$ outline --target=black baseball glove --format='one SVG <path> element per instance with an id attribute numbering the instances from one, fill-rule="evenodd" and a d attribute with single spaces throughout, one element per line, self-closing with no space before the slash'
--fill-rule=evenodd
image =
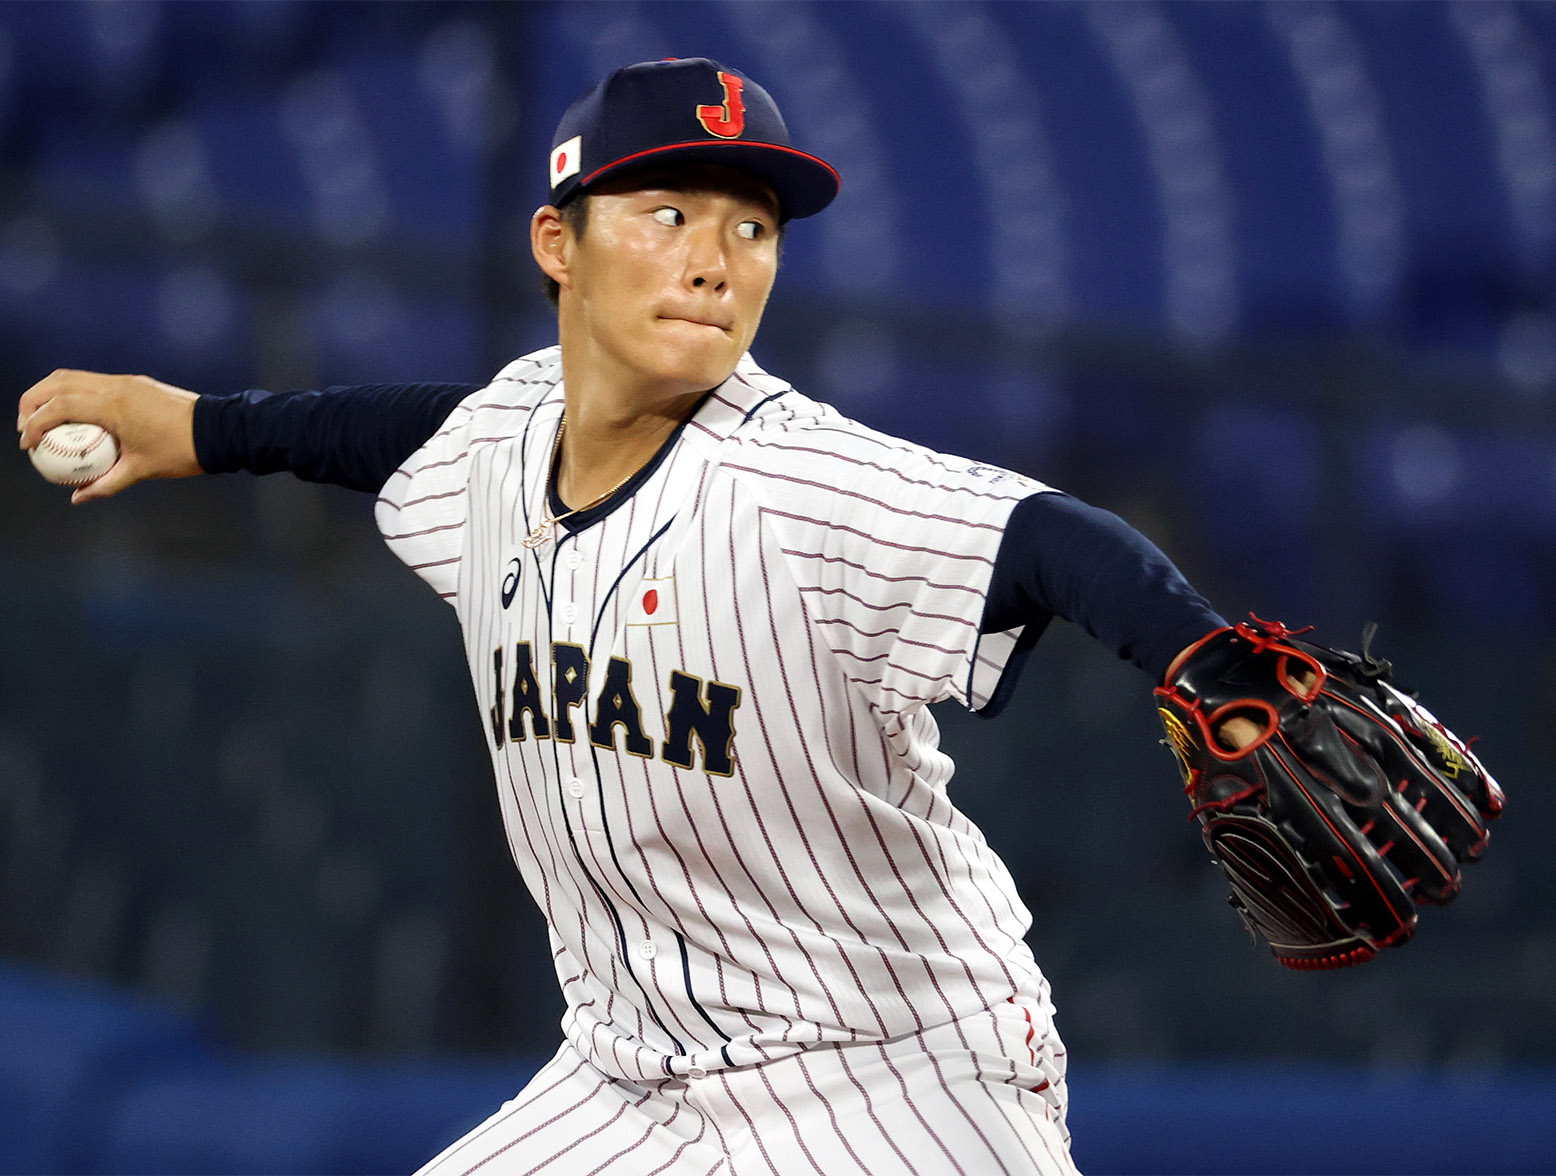
<path id="1" fill-rule="evenodd" d="M 1158 694 L 1159 712 L 1209 850 L 1232 884 L 1230 901 L 1252 933 L 1265 938 L 1282 965 L 1302 969 L 1336 968 L 1369 960 L 1380 948 L 1402 944 L 1415 931 L 1417 903 L 1445 904 L 1460 890 L 1462 864 L 1479 859 L 1489 839 L 1487 823 L 1503 809 L 1503 792 L 1467 745 L 1390 679 L 1391 665 L 1369 654 L 1370 630 L 1360 655 L 1303 642 L 1281 624 L 1254 619 L 1205 636 L 1172 666 Z M 1215 735 L 1223 721 L 1236 714 L 1251 719 L 1261 730 L 1254 743 L 1234 751 Z"/>

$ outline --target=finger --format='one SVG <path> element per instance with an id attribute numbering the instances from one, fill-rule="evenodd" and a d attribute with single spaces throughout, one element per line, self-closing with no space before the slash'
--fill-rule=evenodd
<path id="1" fill-rule="evenodd" d="M 1346 923 L 1367 928 L 1374 939 L 1387 940 L 1415 923 L 1414 900 L 1403 884 L 1405 878 L 1371 840 L 1375 830 L 1327 784 L 1333 762 L 1322 763 L 1315 775 L 1312 766 L 1286 748 L 1265 744 L 1275 750 L 1266 758 L 1270 820 L 1281 830 L 1291 829 L 1307 860 L 1312 862 L 1326 891 L 1339 903 L 1351 907 L 1346 913 Z"/>
<path id="2" fill-rule="evenodd" d="M 49 373 L 23 393 L 17 404 L 17 428 L 22 428 L 28 418 L 55 398 L 65 393 L 93 389 L 101 390 L 107 377 L 94 372 L 78 372 L 62 367 Z"/>
<path id="3" fill-rule="evenodd" d="M 1404 886 L 1418 902 L 1446 903 L 1457 893 L 1461 879 L 1458 865 L 1452 852 L 1409 800 L 1409 783 L 1401 779 L 1398 791 L 1391 794 L 1375 827 L 1369 834 L 1379 853 L 1401 874 Z"/>
<path id="4" fill-rule="evenodd" d="M 1448 847 L 1459 860 L 1473 860 L 1484 845 L 1486 830 L 1483 819 L 1457 786 L 1458 782 L 1447 777 L 1438 766 L 1442 760 L 1433 758 L 1433 750 L 1425 739 L 1408 730 L 1402 736 L 1389 732 L 1376 753 L 1397 786 L 1401 797 Z"/>
<path id="5" fill-rule="evenodd" d="M 69 420 L 97 424 L 116 434 L 126 377 L 60 369 L 25 393 L 19 405 L 23 448 L 31 448 L 46 429 Z"/>
<path id="6" fill-rule="evenodd" d="M 56 395 L 65 390 L 78 373 L 64 369 L 58 369 L 33 385 L 18 399 L 18 429 L 20 430 L 25 420 Z"/>
<path id="7" fill-rule="evenodd" d="M 1220 723 L 1216 729 L 1216 734 L 1222 745 L 1230 750 L 1238 750 L 1257 742 L 1264 729 L 1251 720 L 1240 715 L 1233 715 Z"/>
<path id="8" fill-rule="evenodd" d="M 1402 693 L 1386 683 L 1382 683 L 1382 701 L 1417 753 L 1445 782 L 1445 792 L 1466 797 L 1478 815 L 1472 823 L 1482 826 L 1484 820 L 1493 818 L 1501 811 L 1503 800 L 1501 790 L 1466 743 L 1445 726 L 1419 701 Z M 1479 847 L 1471 851 L 1471 858 L 1479 856 Z M 1483 826 L 1476 841 L 1484 842 Z M 1465 813 L 1469 815 L 1470 805 L 1463 805 Z"/>
<path id="9" fill-rule="evenodd" d="M 101 425 L 114 432 L 101 398 L 90 394 L 72 390 L 58 393 L 43 403 L 28 416 L 19 438 L 19 446 L 24 449 L 33 448 L 48 430 L 66 422 L 81 422 Z"/>
<path id="10" fill-rule="evenodd" d="M 91 482 L 76 488 L 71 494 L 71 504 L 77 505 L 114 496 L 142 479 L 133 462 L 122 457 L 103 475 Z"/>

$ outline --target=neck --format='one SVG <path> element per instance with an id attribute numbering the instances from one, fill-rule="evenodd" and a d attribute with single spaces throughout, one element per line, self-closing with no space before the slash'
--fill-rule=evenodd
<path id="1" fill-rule="evenodd" d="M 601 343 L 598 330 L 591 327 L 586 307 L 579 304 L 564 289 L 558 319 L 564 389 L 566 423 L 557 458 L 556 490 L 566 507 L 575 509 L 607 492 L 647 463 L 675 430 L 696 411 L 709 389 L 729 376 L 727 372 L 711 384 L 663 371 L 654 376 L 618 351 Z"/>
<path id="2" fill-rule="evenodd" d="M 679 426 L 695 412 L 706 392 L 699 390 L 644 395 L 645 390 L 602 381 L 575 380 L 564 359 L 565 427 L 557 456 L 556 487 L 558 495 L 568 508 L 577 508 L 600 496 L 644 466 Z"/>

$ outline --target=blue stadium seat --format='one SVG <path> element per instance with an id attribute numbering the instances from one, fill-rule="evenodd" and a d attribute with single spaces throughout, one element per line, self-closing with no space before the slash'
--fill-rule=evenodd
<path id="1" fill-rule="evenodd" d="M 1556 1162 L 1556 1077 L 1547 1072 L 1495 1078 L 1407 1075 L 1368 1075 L 1363 1071 L 1270 1064 L 1255 1068 L 1236 1065 L 1104 1070 L 1070 1074 L 1075 1097 L 1069 1115 L 1076 1164 L 1087 1173 L 1305 1173 L 1548 1173 Z"/>
<path id="2" fill-rule="evenodd" d="M 199 1065 L 210 1057 L 192 1018 L 144 1000 L 134 999 L 106 987 L 47 976 L 9 964 L 0 964 L 0 1173 L 75 1172 L 93 1170 L 95 1142 L 102 1132 L 104 1117 L 121 1096 L 151 1074 L 168 1067 Z"/>
<path id="3" fill-rule="evenodd" d="M 528 1062 L 376 1065 L 327 1060 L 248 1060 L 158 1077 L 141 1084 L 114 1107 L 103 1135 L 99 1170 L 123 1173 L 375 1173 L 412 1171 L 517 1094 L 538 1066 Z"/>

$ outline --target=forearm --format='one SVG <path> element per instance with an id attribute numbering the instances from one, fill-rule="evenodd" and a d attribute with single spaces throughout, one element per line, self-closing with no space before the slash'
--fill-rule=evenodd
<path id="1" fill-rule="evenodd" d="M 74 503 L 111 496 L 140 481 L 244 470 L 259 473 L 287 471 L 307 480 L 329 482 L 360 490 L 377 491 L 399 465 L 434 434 L 456 404 L 478 388 L 460 384 L 378 385 L 276 395 L 255 391 L 227 397 L 200 396 L 144 376 L 117 375 L 60 369 L 25 391 L 18 404 L 19 444 L 26 450 L 36 445 L 47 430 L 68 420 L 100 425 L 118 438 L 119 460 L 102 478 L 74 489 Z"/>
<path id="2" fill-rule="evenodd" d="M 1063 494 L 1044 493 L 1022 501 L 1013 511 L 998 555 L 982 628 L 991 633 L 1060 616 L 1078 625 L 1104 645 L 1160 682 L 1169 665 L 1186 647 L 1226 622 L 1182 575 L 1164 553 L 1117 516 Z"/>
<path id="3" fill-rule="evenodd" d="M 232 396 L 201 396 L 194 407 L 193 447 L 201 468 L 209 473 L 244 471 L 260 474 L 288 471 L 301 478 L 375 493 L 396 469 L 433 434 L 458 402 L 477 389 L 474 385 L 421 383 L 401 385 L 376 385 L 276 394 L 253 390 Z"/>

